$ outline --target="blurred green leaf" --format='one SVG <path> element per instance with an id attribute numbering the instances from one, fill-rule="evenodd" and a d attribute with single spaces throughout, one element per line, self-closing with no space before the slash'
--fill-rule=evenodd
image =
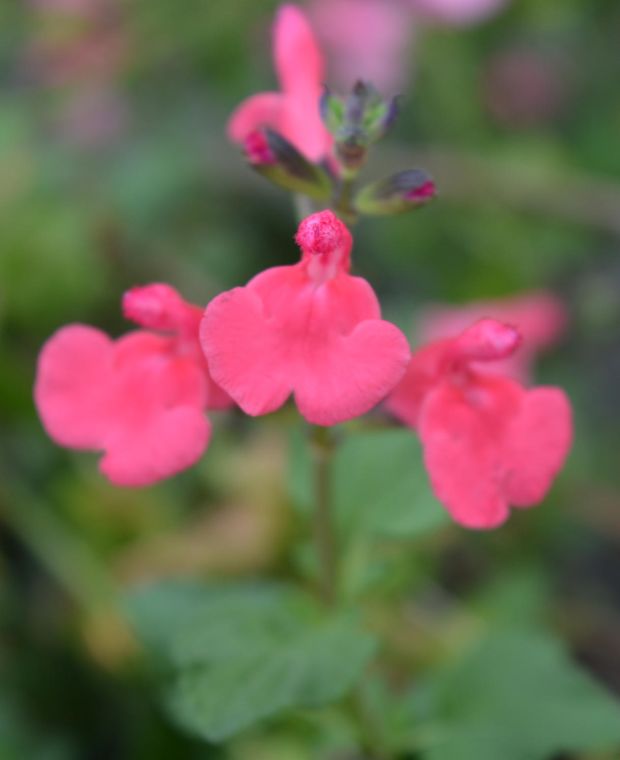
<path id="1" fill-rule="evenodd" d="M 420 746 L 422 760 L 547 760 L 558 753 L 620 749 L 620 704 L 571 660 L 558 641 L 541 632 L 513 632 L 495 633 L 483 641 L 460 661 L 443 667 L 424 685 L 418 683 L 410 705 L 408 723 L 412 745 Z M 414 713 L 417 713 L 417 727 L 411 728 Z"/>
<path id="2" fill-rule="evenodd" d="M 402 429 L 357 433 L 347 438 L 338 454 L 334 481 L 335 499 L 344 530 L 371 532 L 392 537 L 409 537 L 433 530 L 448 522 L 446 513 L 433 496 L 423 464 L 421 446 L 412 431 Z"/>
<path id="3" fill-rule="evenodd" d="M 333 497 L 339 527 L 343 535 L 351 539 L 363 533 L 394 538 L 408 538 L 438 529 L 448 522 L 447 515 L 432 494 L 423 462 L 421 447 L 416 437 L 410 430 L 351 431 L 337 446 L 334 460 Z M 303 509 L 310 510 L 312 495 L 310 449 L 298 436 L 292 441 L 289 480 L 292 497 Z"/>
<path id="4" fill-rule="evenodd" d="M 160 584 L 136 592 L 129 600 L 129 611 L 142 640 L 171 667 L 173 679 L 167 698 L 171 712 L 186 728 L 212 741 L 221 741 L 263 719 L 296 709 L 325 705 L 340 698 L 357 680 L 374 650 L 374 639 L 359 629 L 349 616 L 322 617 L 309 599 L 291 590 L 275 586 L 201 586 L 189 584 Z"/>

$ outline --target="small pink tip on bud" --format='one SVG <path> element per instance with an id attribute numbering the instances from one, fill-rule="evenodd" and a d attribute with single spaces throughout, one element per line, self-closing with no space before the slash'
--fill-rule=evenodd
<path id="1" fill-rule="evenodd" d="M 465 360 L 484 361 L 491 361 L 504 359 L 513 354 L 520 344 L 522 339 L 521 335 L 516 328 L 493 319 L 485 318 L 480 320 L 462 332 L 455 342 L 455 348 L 460 358 Z"/>
<path id="2" fill-rule="evenodd" d="M 405 195 L 406 200 L 416 202 L 424 202 L 435 197 L 436 193 L 436 188 L 435 183 L 431 180 L 429 180 L 419 187 L 414 188 Z"/>
<path id="3" fill-rule="evenodd" d="M 343 251 L 348 253 L 352 245 L 352 238 L 350 232 L 341 220 L 330 210 L 325 210 L 310 215 L 300 223 L 295 239 L 303 252 L 316 255 L 329 254 L 335 251 Z"/>
<path id="4" fill-rule="evenodd" d="M 260 130 L 256 130 L 247 135 L 244 141 L 244 147 L 245 153 L 249 162 L 254 165 L 272 165 L 277 163 L 277 159 L 270 146 L 265 133 Z"/>
<path id="5" fill-rule="evenodd" d="M 158 283 L 145 286 L 135 287 L 125 292 L 122 301 L 123 315 L 128 319 L 143 327 L 154 330 L 168 331 L 175 330 L 183 320 L 187 309 L 185 302 L 173 288 L 165 284 Z"/>

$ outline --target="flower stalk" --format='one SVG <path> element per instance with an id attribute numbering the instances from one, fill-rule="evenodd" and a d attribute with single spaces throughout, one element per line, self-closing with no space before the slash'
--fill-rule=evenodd
<path id="1" fill-rule="evenodd" d="M 316 427 L 312 429 L 311 442 L 314 465 L 314 539 L 318 564 L 318 584 L 320 596 L 326 606 L 333 607 L 337 600 L 338 572 L 337 567 L 337 546 L 332 506 L 332 467 L 335 444 L 328 427 Z"/>

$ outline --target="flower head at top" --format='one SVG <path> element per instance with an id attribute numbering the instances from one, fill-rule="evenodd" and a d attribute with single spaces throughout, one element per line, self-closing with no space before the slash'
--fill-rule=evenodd
<path id="1" fill-rule="evenodd" d="M 111 482 L 124 486 L 144 486 L 170 476 L 194 464 L 206 449 L 210 436 L 210 425 L 204 413 L 208 408 L 223 408 L 232 402 L 212 381 L 198 343 L 198 327 L 202 309 L 184 301 L 174 289 L 161 283 L 131 289 L 123 296 L 124 315 L 146 329 L 132 332 L 116 340 L 89 325 L 73 324 L 61 328 L 46 343 L 39 358 L 35 388 L 35 402 L 44 427 L 53 440 L 66 447 L 104 452 L 99 467 Z"/>
<path id="2" fill-rule="evenodd" d="M 380 307 L 374 292 L 366 280 L 349 275 L 352 238 L 344 224 L 330 211 L 322 211 L 308 217 L 300 224 L 296 238 L 303 254 L 298 264 L 270 268 L 253 278 L 247 285 L 219 295 L 207 306 L 201 327 L 201 340 L 213 377 L 249 415 L 260 415 L 277 410 L 293 392 L 299 411 L 309 422 L 320 425 L 332 425 L 364 414 L 383 399 L 402 377 L 410 358 L 410 351 L 405 337 L 394 325 L 381 319 Z"/>
<path id="3" fill-rule="evenodd" d="M 424 310 L 417 318 L 417 334 L 422 344 L 456 335 L 478 319 L 489 317 L 516 326 L 523 339 L 521 349 L 502 360 L 481 363 L 475 366 L 481 371 L 511 377 L 519 382 L 528 383 L 532 375 L 532 366 L 539 353 L 549 348 L 559 341 L 566 329 L 567 315 L 565 306 L 558 297 L 548 292 L 536 291 L 505 299 L 489 301 L 477 301 L 457 306 L 434 305 Z"/>
<path id="4" fill-rule="evenodd" d="M 510 515 L 509 507 L 530 507 L 542 500 L 563 464 L 571 445 L 572 429 L 570 404 L 562 390 L 552 387 L 543 387 L 527 390 L 511 379 L 478 370 L 481 364 L 506 359 L 517 350 L 521 339 L 517 329 L 491 319 L 482 319 L 455 337 L 434 342 L 415 352 L 404 378 L 387 400 L 389 410 L 403 422 L 417 430 L 423 446 L 425 463 L 436 495 L 458 523 L 470 528 L 487 529 L 501 525 Z"/>
<path id="5" fill-rule="evenodd" d="M 318 161 L 326 157 L 330 149 L 332 139 L 321 119 L 319 104 L 323 88 L 324 66 L 323 57 L 307 19 L 300 9 L 290 3 L 279 7 L 274 27 L 274 61 L 282 92 L 262 93 L 249 97 L 235 110 L 228 124 L 228 134 L 233 141 L 244 144 L 258 128 L 269 127 L 279 133 L 291 143 L 310 161 Z"/>

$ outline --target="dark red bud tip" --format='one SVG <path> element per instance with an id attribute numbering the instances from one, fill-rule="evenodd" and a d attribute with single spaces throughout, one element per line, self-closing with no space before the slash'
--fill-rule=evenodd
<path id="1" fill-rule="evenodd" d="M 185 303 L 173 288 L 165 284 L 152 284 L 147 286 L 135 287 L 125 292 L 122 301 L 123 314 L 126 318 L 146 328 L 157 330 L 169 330 L 175 328 L 186 308 Z"/>
<path id="2" fill-rule="evenodd" d="M 486 318 L 480 320 L 463 332 L 455 341 L 455 347 L 459 355 L 464 359 L 484 361 L 490 361 L 503 359 L 513 354 L 520 344 L 522 339 L 521 335 L 516 328 L 493 319 Z"/>
<path id="3" fill-rule="evenodd" d="M 420 186 L 412 189 L 405 195 L 406 200 L 415 202 L 426 201 L 436 196 L 436 188 L 435 184 L 431 179 Z"/>
<path id="4" fill-rule="evenodd" d="M 248 161 L 254 165 L 272 165 L 277 163 L 277 159 L 269 144 L 268 140 L 265 134 L 259 130 L 255 130 L 248 135 L 244 141 L 244 148 Z"/>
<path id="5" fill-rule="evenodd" d="M 297 243 L 304 252 L 314 254 L 328 254 L 337 250 L 349 250 L 352 244 L 351 234 L 342 221 L 338 219 L 332 211 L 325 210 L 311 215 L 304 219 L 299 226 L 295 239 Z"/>

